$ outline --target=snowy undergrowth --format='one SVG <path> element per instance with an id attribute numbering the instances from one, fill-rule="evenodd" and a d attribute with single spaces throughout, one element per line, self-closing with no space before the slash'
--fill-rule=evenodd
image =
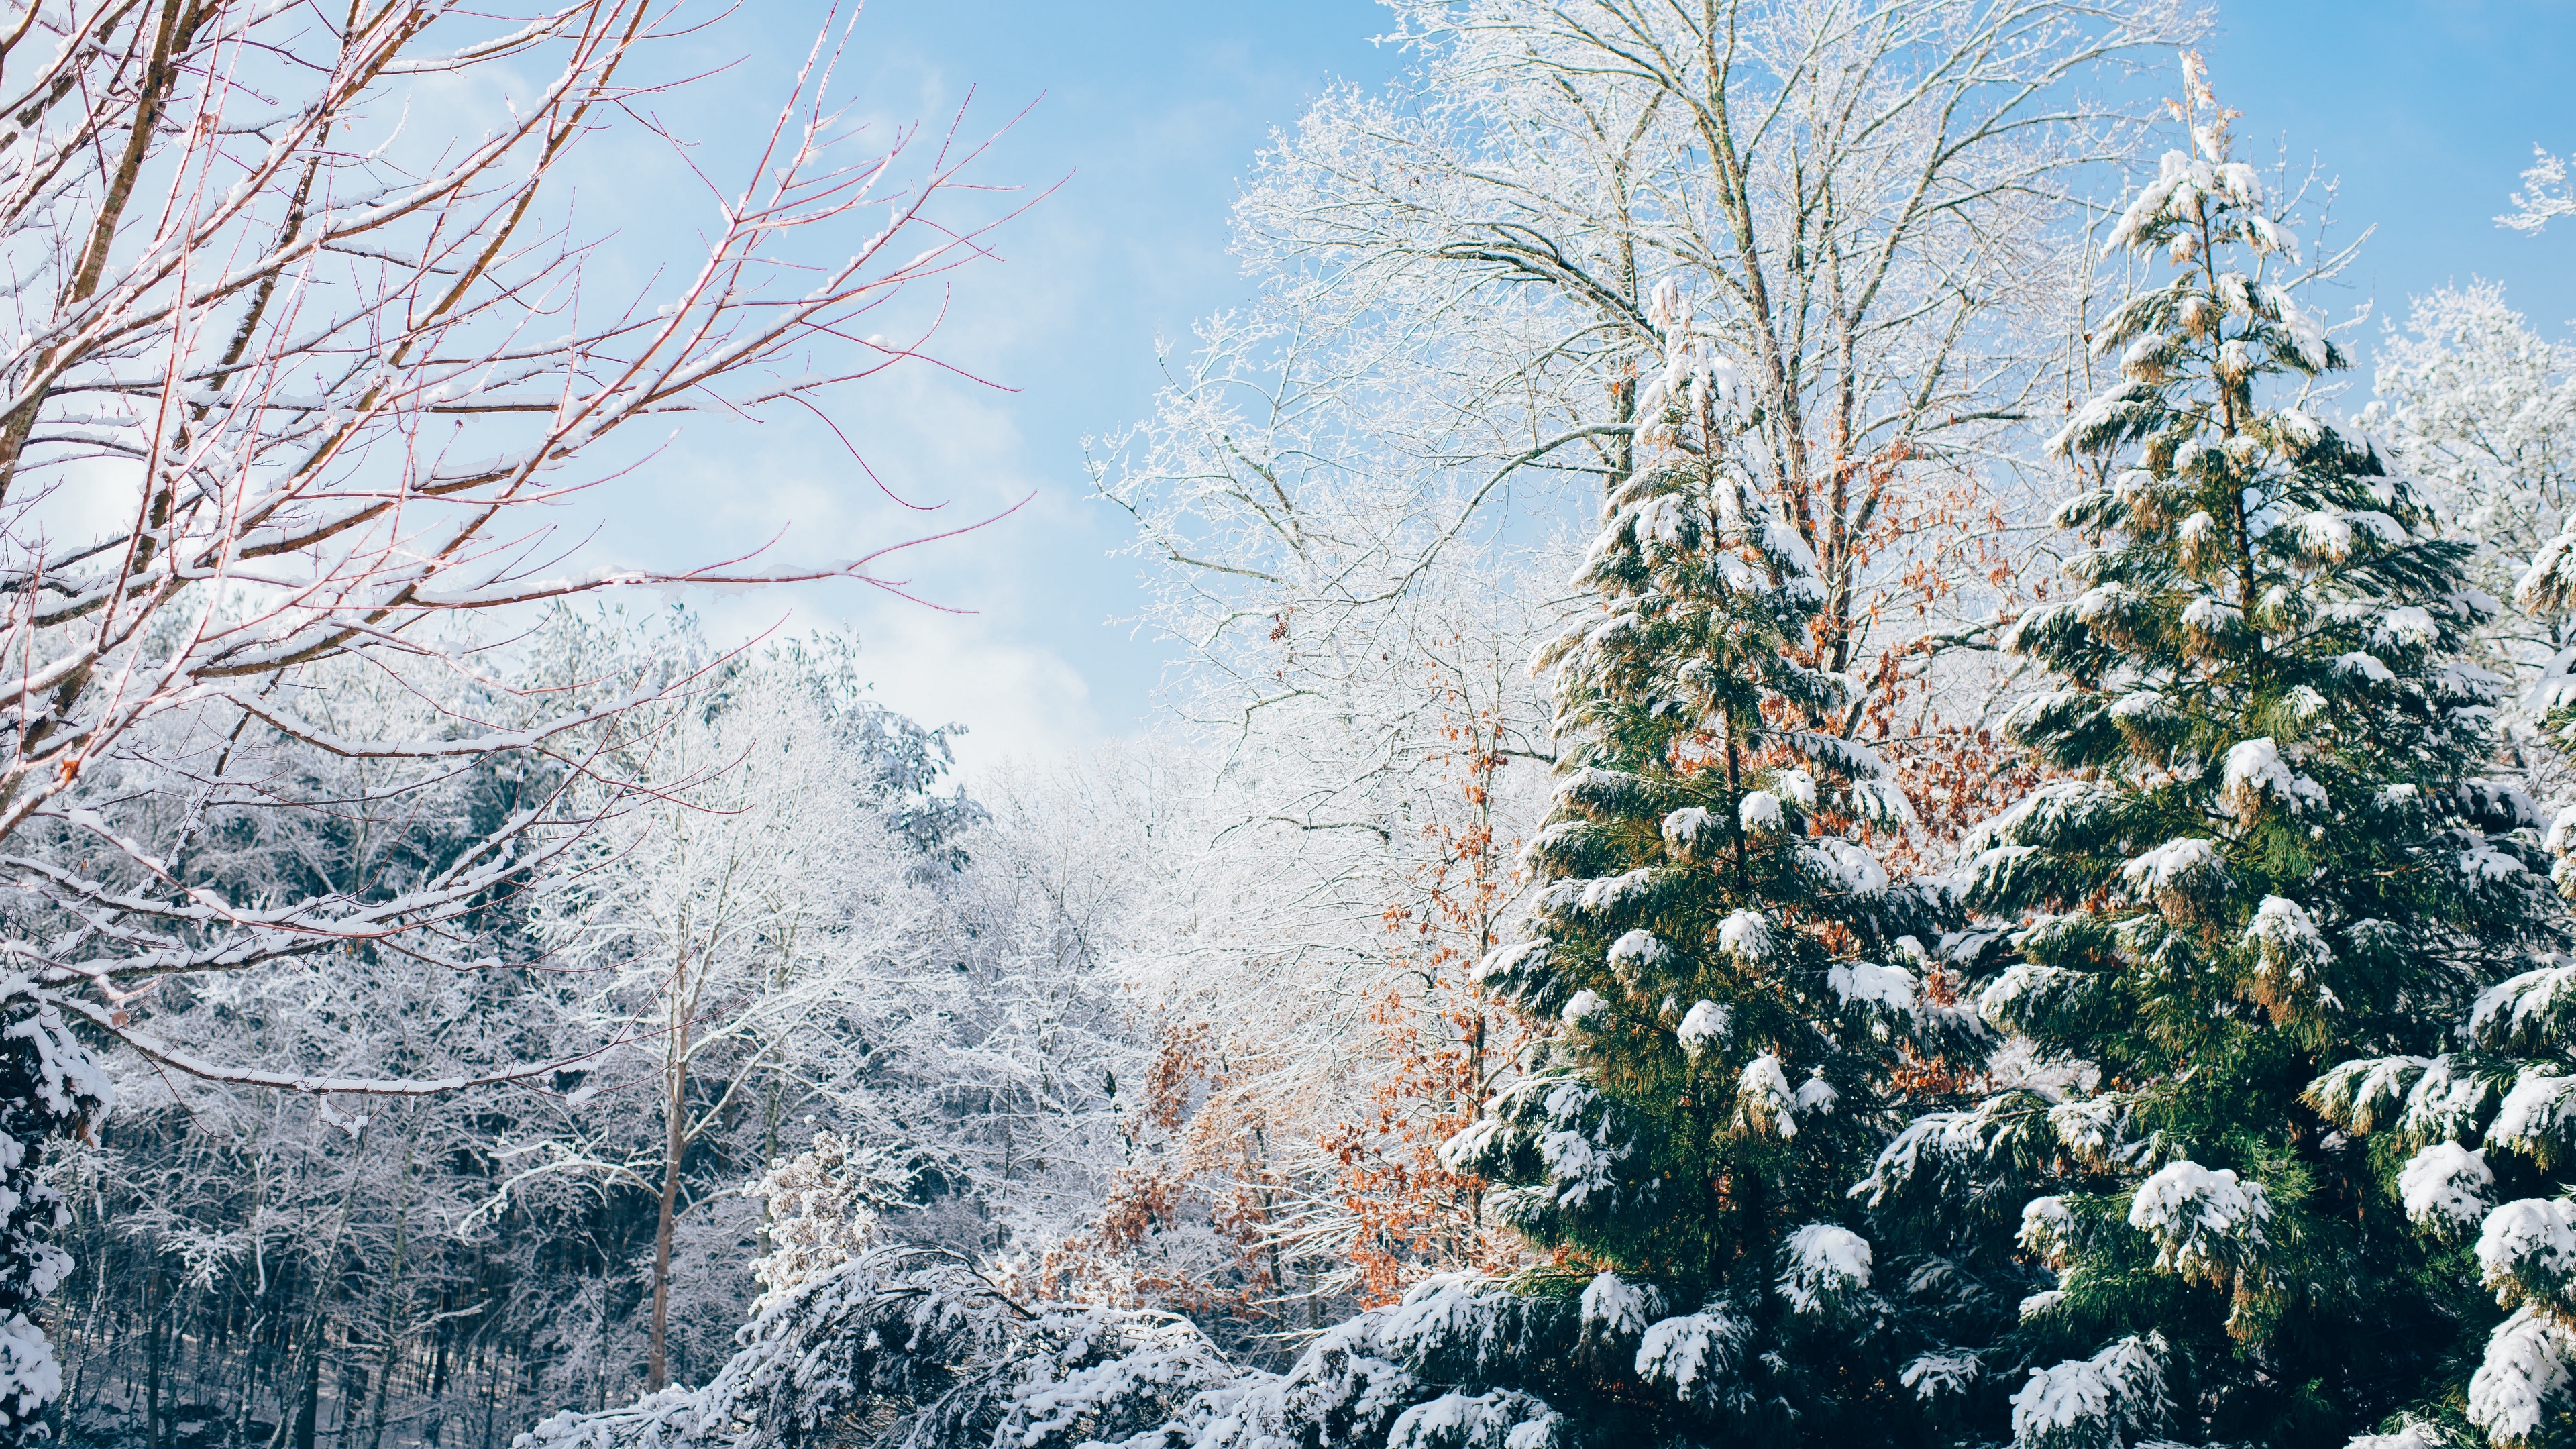
<path id="1" fill-rule="evenodd" d="M 1390 1449 L 1554 1449 L 1625 1425 L 1664 1441 L 1742 1432 L 1760 1331 L 1739 1307 L 1716 1297 L 1689 1313 L 1670 1313 L 1659 1289 L 1603 1272 L 1574 1297 L 1519 1291 L 1490 1279 L 1446 1275 L 1318 1334 L 1284 1372 L 1235 1364 L 1184 1318 L 1142 1311 L 1019 1300 L 956 1256 L 898 1247 L 873 1251 L 781 1293 L 740 1333 L 738 1354 L 700 1388 L 673 1387 L 600 1414 L 560 1413 L 518 1438 L 513 1449 L 773 1449 L 864 1426 L 875 1442 L 933 1449 L 1071 1449 L 1091 1443 L 1130 1449 L 1249 1449 L 1298 1444 L 1390 1445 Z M 1867 1287 L 1868 1247 L 1845 1230 L 1819 1226 L 1802 1233 L 1782 1254 L 1790 1295 L 1817 1312 Z"/>

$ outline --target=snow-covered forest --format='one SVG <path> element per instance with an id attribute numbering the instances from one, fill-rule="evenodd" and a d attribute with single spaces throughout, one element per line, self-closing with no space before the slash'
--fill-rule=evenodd
<path id="1" fill-rule="evenodd" d="M 722 638 L 690 592 L 818 582 L 903 594 L 916 552 L 972 545 L 944 515 L 854 561 L 816 562 L 793 532 L 754 556 L 666 570 L 571 567 L 548 508 L 625 489 L 699 420 L 830 416 L 893 369 L 940 366 L 936 325 L 1022 204 L 992 205 L 983 116 L 870 128 L 839 74 L 867 19 L 835 14 L 743 153 L 668 135 L 652 47 L 726 22 L 642 0 L 568 0 L 519 16 L 446 0 L 24 0 L 1 6 L 0 644 L 20 677 L 0 708 L 0 1441 L 136 1449 L 1287 1449 L 1590 1449 L 1591 1445 L 2576 1447 L 2576 335 L 2516 311 L 2509 276 L 2376 299 L 2352 285 L 2370 218 L 2334 215 L 2332 137 L 2267 148 L 2262 76 L 2212 77 L 2192 0 L 1386 0 L 1394 85 L 1328 88 L 1248 165 L 1231 226 L 1255 301 L 1209 318 L 1087 457 L 1092 506 L 1118 519 L 1169 674 L 1162 725 L 1117 744 L 958 778 L 955 722 L 912 720 L 877 697 L 866 640 L 822 626 Z M 633 132 L 682 152 L 722 221 L 675 267 L 576 205 L 583 150 Z M 2543 149 L 2494 221 L 2557 246 L 2576 223 L 2565 161 Z"/>

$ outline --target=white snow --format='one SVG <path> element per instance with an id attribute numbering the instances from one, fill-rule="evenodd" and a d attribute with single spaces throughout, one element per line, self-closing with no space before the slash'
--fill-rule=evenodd
<path id="1" fill-rule="evenodd" d="M 2052 1106 L 2046 1114 L 2059 1142 L 2073 1157 L 2096 1166 L 2109 1166 L 2134 1150 L 2125 1133 L 2127 1105 L 2117 1097 L 2072 1099 Z"/>
<path id="2" fill-rule="evenodd" d="M 2300 517 L 2293 525 L 2301 549 L 2310 556 L 2335 561 L 2345 560 L 2350 555 L 2354 534 L 2350 521 L 2339 510 L 2319 509 Z"/>
<path id="3" fill-rule="evenodd" d="M 2473 836 L 2470 846 L 2457 855 L 2461 875 L 2475 881 L 2496 881 L 2525 873 L 2526 868 L 2518 857 L 2495 848 L 2484 836 Z"/>
<path id="4" fill-rule="evenodd" d="M 2469 1130 L 2474 1118 L 2492 1096 L 2492 1086 L 2468 1060 L 2448 1053 L 2431 1060 L 2408 1092 L 2396 1125 L 2398 1131 L 2419 1140 L 2460 1137 Z"/>
<path id="5" fill-rule="evenodd" d="M 2021 827 L 2033 821 L 2044 826 L 2081 815 L 2088 807 L 2115 799 L 2113 793 L 2092 782 L 2072 780 L 2043 784 L 2006 810 L 1970 829 L 1961 837 L 1959 850 L 1962 857 L 1972 857 L 1995 847 L 2019 843 Z"/>
<path id="6" fill-rule="evenodd" d="M 2227 879 L 2224 863 L 2215 843 L 2207 838 L 2187 837 L 2170 840 L 2126 862 L 2121 871 L 2123 883 L 2141 896 L 2156 897 L 2180 890 L 2214 888 Z"/>
<path id="7" fill-rule="evenodd" d="M 2059 1445 L 2129 1443 L 2160 1421 L 2169 1408 L 2161 1362 L 2166 1347 L 2160 1335 L 2122 1338 L 2089 1359 L 2065 1361 L 2051 1368 L 2031 1370 L 2031 1378 L 2010 1398 L 2014 1444 L 2032 1449 L 2055 1449 Z"/>
<path id="8" fill-rule="evenodd" d="M 2123 695 L 2113 704 L 2108 712 L 2111 718 L 2123 720 L 2161 720 L 2175 717 L 2175 712 L 2170 702 L 2161 691 L 2151 688 L 2144 688 Z"/>
<path id="9" fill-rule="evenodd" d="M 1849 796 L 1854 814 L 1873 823 L 1893 827 L 1907 826 L 1917 823 L 1917 817 L 1903 787 L 1897 781 L 1861 779 L 1850 783 Z"/>
<path id="10" fill-rule="evenodd" d="M 1387 1449 L 1552 1449 L 1562 1438 L 1563 1419 L 1541 1400 L 1516 1390 L 1496 1389 L 1474 1395 L 1453 1391 L 1404 1410 L 1388 1431 Z"/>
<path id="11" fill-rule="evenodd" d="M 1577 991 L 1562 1010 L 1562 1019 L 1570 1025 L 1582 1026 L 1606 1013 L 1609 1005 L 1600 994 L 1587 988 Z"/>
<path id="12" fill-rule="evenodd" d="M 2022 960 L 2008 967 L 1980 993 L 1976 1003 L 1977 1014 L 1982 1020 L 1999 1030 L 2014 1030 L 2025 999 L 2036 996 L 2044 999 L 2054 989 L 2083 987 L 2083 974 L 2061 967 L 2037 965 Z"/>
<path id="13" fill-rule="evenodd" d="M 2426 609 L 2410 605 L 2387 610 L 2379 619 L 2375 632 L 2380 641 L 2428 648 L 2438 642 L 2440 635 L 2438 626 Z"/>
<path id="14" fill-rule="evenodd" d="M 1650 1326 L 1644 1334 L 1634 1363 L 1637 1376 L 1649 1384 L 1668 1384 L 1684 1402 L 1708 1404 L 1716 1402 L 1724 1382 L 1736 1375 L 1739 1360 L 1752 1335 L 1753 1325 L 1725 1302 L 1713 1300 L 1696 1314 L 1663 1319 Z"/>
<path id="15" fill-rule="evenodd" d="M 2401 1201 L 2410 1219 L 2420 1225 L 2445 1230 L 2458 1230 L 2484 1217 L 2490 1208 L 2488 1189 L 2494 1184 L 2494 1175 L 2481 1153 L 2447 1141 L 2426 1145 L 2404 1164 L 2397 1177 Z"/>
<path id="16" fill-rule="evenodd" d="M 1783 828 L 1784 818 L 1780 798 L 1769 791 L 1757 789 L 1746 793 L 1738 804 L 1739 823 L 1749 832 L 1775 832 Z"/>
<path id="17" fill-rule="evenodd" d="M 1631 1283 L 1608 1271 L 1598 1274 L 1587 1286 L 1580 1300 L 1581 1320 L 1587 1335 L 1625 1339 L 1641 1335 L 1651 1323 L 1664 1315 L 1663 1293 L 1651 1283 Z"/>
<path id="18" fill-rule="evenodd" d="M 1537 1142 L 1542 1166 L 1561 1206 L 1580 1207 L 1596 1192 L 1607 1193 L 1614 1185 L 1614 1167 L 1630 1153 L 1627 1145 L 1615 1147 L 1608 1144 L 1609 1123 L 1606 1117 L 1587 1132 L 1573 1124 L 1540 1135 Z M 1586 1101 L 1598 1095 L 1581 1089 Z"/>
<path id="19" fill-rule="evenodd" d="M 2317 985 L 2336 957 L 2305 907 L 2284 897 L 2266 896 L 2258 907 L 2241 938 L 2256 950 L 2264 983 L 2276 994 L 2315 989 L 2326 1004 L 2335 1004 L 2333 993 Z"/>
<path id="20" fill-rule="evenodd" d="M 2237 606 L 2215 596 L 2204 595 L 2185 608 L 2180 619 L 2188 629 L 2204 633 L 2216 633 L 2232 627 L 2242 619 L 2242 612 Z"/>
<path id="21" fill-rule="evenodd" d="M 1545 937 L 1501 945 L 1485 955 L 1470 972 L 1471 983 L 1481 984 L 1500 976 L 1514 973 L 1523 965 L 1543 956 L 1554 943 Z"/>
<path id="22" fill-rule="evenodd" d="M 2518 1309 L 2493 1331 L 2483 1360 L 2469 1381 L 2466 1411 L 2469 1421 L 2503 1444 L 2526 1442 L 2565 1395 L 2571 1381 L 2570 1358 L 2576 1356 L 2576 1343 L 2565 1326 L 2536 1305 Z"/>
<path id="23" fill-rule="evenodd" d="M 2411 1422 L 2392 1434 L 2360 1434 L 2348 1440 L 2345 1449 L 2450 1449 L 2448 1440 L 2433 1426 Z"/>
<path id="24" fill-rule="evenodd" d="M 22 1424 L 35 1419 L 43 1407 L 59 1399 L 62 1387 L 61 1368 L 43 1331 L 21 1313 L 13 1313 L 0 1324 L 0 1423 L 13 1419 Z"/>
<path id="25" fill-rule="evenodd" d="M 1918 982 L 1914 973 L 1904 968 L 1856 961 L 1836 964 L 1828 969 L 1828 985 L 1844 1004 L 1866 1003 L 1901 1012 L 1911 1012 L 1918 1002 Z"/>
<path id="26" fill-rule="evenodd" d="M 2235 809 L 2240 819 L 2250 823 L 2265 795 L 2274 798 L 2293 814 L 2326 803 L 2325 789 L 2284 762 L 2276 742 L 2270 737 L 2246 740 L 2230 747 L 2224 758 L 2220 797 Z"/>
<path id="27" fill-rule="evenodd" d="M 1704 808 L 1693 806 L 1676 810 L 1665 816 L 1661 824 L 1661 836 L 1674 854 L 1686 856 L 1706 838 L 1710 838 L 1712 818 Z"/>
<path id="28" fill-rule="evenodd" d="M 1801 842 L 1801 859 L 1829 889 L 1851 894 L 1872 894 L 1884 890 L 1889 883 L 1885 867 L 1866 849 L 1851 842 L 1828 836 Z"/>
<path id="29" fill-rule="evenodd" d="M 1636 929 L 1623 933 L 1607 952 L 1607 964 L 1627 979 L 1634 980 L 1642 973 L 1663 965 L 1673 955 L 1668 947 L 1649 931 Z"/>
<path id="30" fill-rule="evenodd" d="M 2472 1040 L 2498 1049 L 2519 1046 L 2542 1047 L 2560 1045 L 2558 1023 L 2576 1008 L 2576 965 L 2541 967 L 2517 974 L 2481 992 L 2472 1006 L 2469 1029 Z"/>
<path id="31" fill-rule="evenodd" d="M 2186 1159 L 2168 1164 L 2143 1182 L 2133 1195 L 2127 1220 L 2158 1245 L 2157 1267 L 2190 1278 L 2221 1278 L 2252 1262 L 2269 1245 L 2266 1229 L 2273 1212 L 2261 1184 L 2242 1180 L 2230 1169 L 2211 1170 Z"/>
<path id="32" fill-rule="evenodd" d="M 1914 1391 L 1919 1400 L 1926 1401 L 1966 1392 L 1982 1375 L 1982 1362 L 1975 1352 L 1962 1349 L 1945 1349 L 1926 1352 L 1909 1361 L 1900 1372 L 1900 1384 Z"/>
<path id="33" fill-rule="evenodd" d="M 2016 1237 L 2017 1246 L 2052 1268 L 2062 1265 L 2073 1239 L 2074 1217 L 2064 1197 L 2056 1195 L 2042 1195 L 2025 1204 Z"/>
<path id="34" fill-rule="evenodd" d="M 2309 1089 L 2309 1095 L 2331 1119 L 2356 1132 L 2369 1133 L 2387 1124 L 2402 1107 L 2411 1088 L 2431 1064 L 2430 1058 L 2406 1055 L 2356 1060 L 2339 1064 L 2317 1080 Z"/>
<path id="35" fill-rule="evenodd" d="M 1819 1223 L 1802 1226 L 1793 1233 L 1784 1248 L 1785 1268 L 1776 1285 L 1793 1313 L 1813 1316 L 1848 1301 L 1853 1295 L 1867 1288 L 1871 1282 L 1872 1252 L 1868 1242 L 1850 1230 L 1837 1225 Z"/>
<path id="36" fill-rule="evenodd" d="M 1784 1140 L 1794 1138 L 1797 1131 L 1796 1100 L 1777 1054 L 1765 1052 L 1748 1063 L 1739 1074 L 1738 1092 L 1739 1114 L 1750 1123 L 1767 1128 Z"/>
<path id="37" fill-rule="evenodd" d="M 2522 1199 L 2501 1205 L 2487 1214 L 2474 1250 L 2484 1285 L 2497 1291 L 2500 1301 L 2509 1303 L 2528 1282 L 2548 1287 L 2563 1281 L 2576 1266 L 2576 1215 L 2563 1200 Z"/>
<path id="38" fill-rule="evenodd" d="M 1729 1027 L 1731 1014 L 1726 1007 L 1712 1001 L 1702 999 L 1692 1006 L 1678 1027 L 1678 1035 L 1686 1050 L 1694 1057 L 1705 1052 L 1725 1035 Z"/>
<path id="39" fill-rule="evenodd" d="M 1760 961 L 1768 957 L 1773 949 L 1773 935 L 1769 920 L 1759 912 L 1739 909 L 1729 914 L 1719 927 L 1719 943 L 1721 950 L 1746 962 Z"/>
<path id="40" fill-rule="evenodd" d="M 2486 1133 L 2486 1143 L 2547 1162 L 2562 1156 L 2576 1122 L 2576 1077 L 2562 1076 L 2553 1067 L 2535 1063 L 2522 1069 L 2511 1091 L 2507 1093 Z"/>
<path id="41" fill-rule="evenodd" d="M 1584 909 L 1594 911 L 1608 909 L 1641 900 L 1651 892 L 1654 871 L 1649 867 L 1641 867 L 1617 876 L 1593 880 L 1582 884 L 1579 900 Z"/>

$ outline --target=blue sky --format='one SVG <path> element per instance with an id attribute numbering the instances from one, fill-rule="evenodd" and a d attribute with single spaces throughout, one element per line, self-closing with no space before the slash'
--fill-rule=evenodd
<path id="1" fill-rule="evenodd" d="M 1290 125 L 1325 83 L 1383 84 L 1399 57 L 1370 43 L 1385 21 L 1370 0 L 870 0 L 842 87 L 872 117 L 942 120 L 974 89 L 976 122 L 993 126 L 1034 102 L 979 169 L 986 179 L 1054 189 L 1000 235 L 1001 262 L 961 273 L 937 351 L 995 387 L 920 368 L 850 394 L 838 419 L 897 493 L 950 500 L 944 517 L 980 516 L 1027 497 L 1019 513 L 973 535 L 920 551 L 908 566 L 922 596 L 972 612 L 941 613 L 848 585 L 690 599 L 720 636 L 834 625 L 858 630 L 880 696 L 927 721 L 963 720 L 974 730 L 960 751 L 971 774 L 1009 756 L 1050 754 L 1148 727 L 1166 647 L 1120 622 L 1138 609 L 1138 560 L 1112 555 L 1126 539 L 1117 514 L 1088 498 L 1082 441 L 1145 415 L 1155 387 L 1157 340 L 1186 344 L 1194 319 L 1244 300 L 1249 287 L 1226 250 L 1228 207 L 1271 129 Z M 2406 296 L 2454 279 L 2491 278 L 2553 336 L 2576 314 L 2576 226 L 2531 239 L 2493 226 L 2535 142 L 2576 148 L 2576 0 L 2234 0 L 2205 48 L 2221 98 L 2245 112 L 2238 135 L 2267 149 L 2278 139 L 2337 178 L 2339 232 L 2377 227 L 2340 302 L 2401 316 Z M 755 428 L 698 428 L 640 474 L 576 505 L 595 557 L 669 567 L 784 534 L 782 556 L 849 557 L 909 526 L 818 426 L 782 421 Z M 691 63 L 738 62 L 668 112 L 714 156 L 746 143 L 825 10 L 816 0 L 757 0 L 692 43 Z M 628 236 L 685 227 L 698 201 L 681 188 L 624 184 L 608 211 Z"/>

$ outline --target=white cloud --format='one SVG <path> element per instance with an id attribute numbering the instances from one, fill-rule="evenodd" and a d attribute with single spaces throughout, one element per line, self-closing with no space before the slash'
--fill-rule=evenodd
<path id="1" fill-rule="evenodd" d="M 681 595 L 704 619 L 709 638 L 720 641 L 789 636 L 846 626 L 860 639 L 859 672 L 880 701 L 928 726 L 963 722 L 969 732 L 955 743 L 959 777 L 971 786 L 1010 760 L 1047 765 L 1096 745 L 1104 736 L 1090 686 L 1081 672 L 1051 649 L 1018 636 L 1027 633 L 985 615 L 948 613 L 889 598 L 856 610 L 830 607 L 848 599 L 809 591 L 732 593 L 692 590 Z"/>

